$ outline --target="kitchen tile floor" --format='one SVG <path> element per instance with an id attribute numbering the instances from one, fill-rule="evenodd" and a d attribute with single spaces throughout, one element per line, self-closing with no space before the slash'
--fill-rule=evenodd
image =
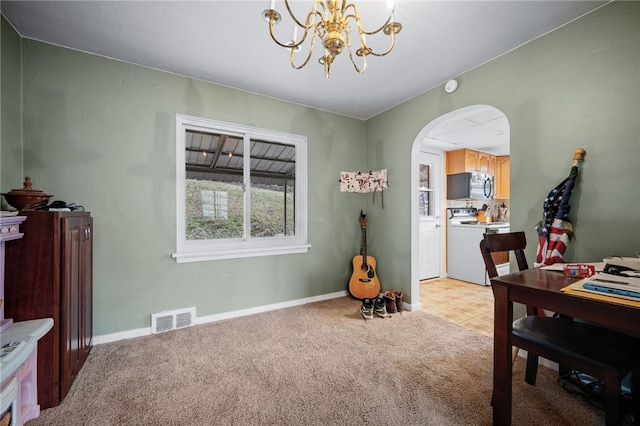
<path id="1" fill-rule="evenodd" d="M 423 310 L 448 321 L 493 338 L 493 316 L 494 312 L 493 299 L 493 294 L 490 286 L 483 286 L 448 278 L 437 278 L 420 282 L 420 299 Z"/>

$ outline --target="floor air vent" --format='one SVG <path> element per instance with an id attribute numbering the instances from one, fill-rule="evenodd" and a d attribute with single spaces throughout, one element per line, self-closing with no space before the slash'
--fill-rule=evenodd
<path id="1" fill-rule="evenodd" d="M 195 307 L 188 308 L 179 310 L 169 311 L 153 314 L 151 316 L 152 333 L 159 333 L 195 325 L 196 309 Z"/>

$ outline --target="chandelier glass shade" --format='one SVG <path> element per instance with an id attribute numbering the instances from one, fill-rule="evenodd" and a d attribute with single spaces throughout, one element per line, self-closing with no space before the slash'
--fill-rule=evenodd
<path id="1" fill-rule="evenodd" d="M 331 66 L 337 56 L 346 49 L 352 64 L 358 73 L 363 73 L 366 68 L 366 59 L 367 55 L 384 56 L 391 52 L 395 44 L 395 35 L 401 31 L 403 25 L 394 21 L 393 6 L 390 15 L 382 26 L 373 31 L 363 30 L 358 9 L 354 3 L 348 3 L 344 0 L 314 0 L 313 7 L 304 21 L 299 20 L 292 11 L 288 0 L 284 0 L 287 11 L 294 23 L 292 39 L 283 43 L 277 39 L 274 33 L 274 26 L 281 21 L 281 14 L 275 10 L 275 0 L 271 0 L 269 9 L 264 10 L 262 15 L 269 25 L 269 31 L 272 38 L 279 46 L 290 50 L 290 63 L 293 68 L 300 69 L 307 65 L 314 52 L 315 43 L 319 40 L 323 49 L 323 53 L 318 60 L 320 64 L 324 66 L 325 77 L 329 78 Z M 373 36 L 381 33 L 389 37 L 389 45 L 385 51 L 375 52 L 366 42 L 366 36 Z M 303 45 L 308 47 L 305 58 L 298 64 L 294 61 L 296 53 L 302 50 Z M 362 58 L 356 62 L 352 46 L 352 37 L 356 47 L 355 56 Z M 303 36 L 298 39 L 299 29 Z M 305 44 L 309 38 L 309 43 Z"/>

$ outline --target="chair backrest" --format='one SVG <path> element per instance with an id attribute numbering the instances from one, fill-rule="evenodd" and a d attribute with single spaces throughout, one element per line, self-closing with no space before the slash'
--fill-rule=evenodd
<path id="1" fill-rule="evenodd" d="M 480 243 L 480 248 L 489 278 L 495 278 L 498 274 L 495 263 L 491 253 L 508 251 L 514 253 L 516 258 L 519 270 L 523 270 L 528 269 L 528 264 L 524 252 L 526 245 L 525 232 L 519 231 L 518 232 L 502 233 L 494 233 L 484 234 L 484 238 Z"/>

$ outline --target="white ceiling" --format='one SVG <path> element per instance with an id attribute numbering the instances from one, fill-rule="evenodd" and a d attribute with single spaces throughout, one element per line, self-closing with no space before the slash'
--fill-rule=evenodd
<path id="1" fill-rule="evenodd" d="M 15 1 L 1 0 L 0 10 L 21 36 L 200 79 L 364 120 L 368 119 L 565 24 L 608 2 L 595 0 L 493 1 L 434 1 L 396 0 L 395 20 L 403 24 L 403 30 L 396 36 L 396 48 L 386 57 L 369 57 L 365 74 L 356 73 L 345 51 L 336 58 L 329 80 L 325 79 L 322 66 L 317 63 L 318 51 L 304 69 L 294 70 L 289 64 L 289 52 L 272 42 L 268 32 L 268 25 L 261 16 L 270 1 Z M 388 12 L 385 0 L 356 0 L 365 30 L 377 29 L 385 20 Z M 276 0 L 276 8 L 284 16 L 277 28 L 283 40 L 291 38 L 292 26 L 282 0 Z M 292 9 L 302 18 L 311 7 L 312 1 L 292 1 Z M 501 119 L 484 123 L 483 132 L 504 128 Z M 469 122 L 464 122 L 459 130 L 441 136 L 451 138 L 457 133 L 462 136 Z M 376 43 L 371 35 L 366 41 Z"/>

